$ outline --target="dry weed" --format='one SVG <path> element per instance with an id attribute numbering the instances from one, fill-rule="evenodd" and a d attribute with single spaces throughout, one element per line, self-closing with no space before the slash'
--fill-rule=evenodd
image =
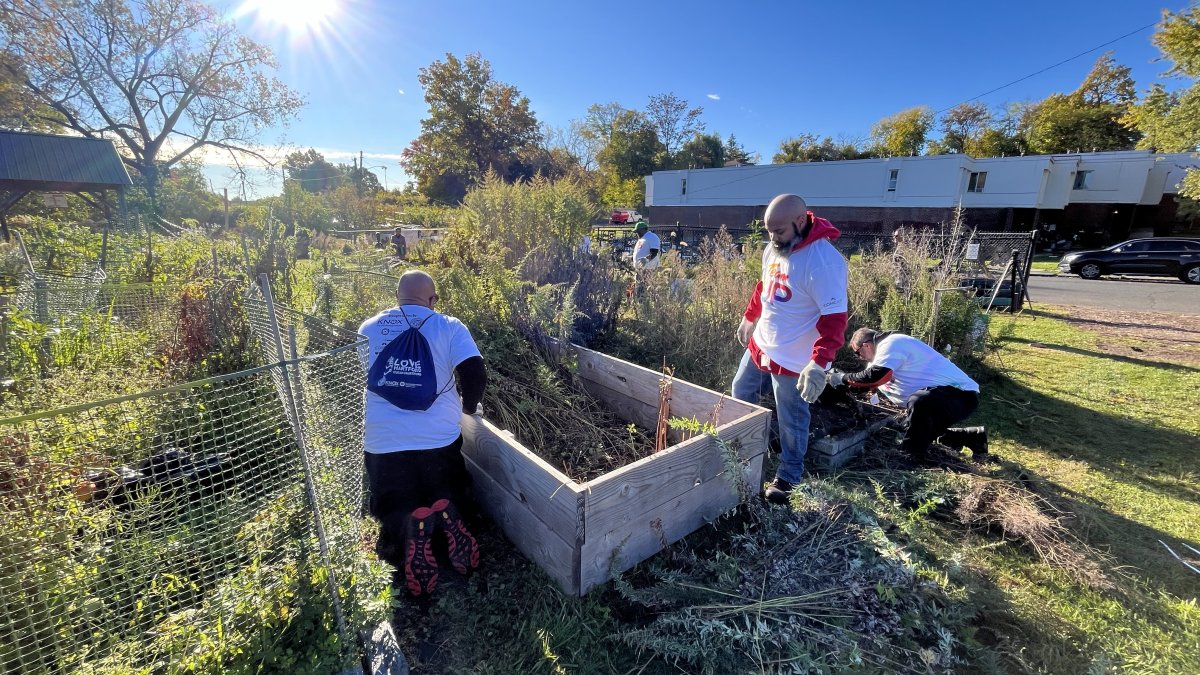
<path id="1" fill-rule="evenodd" d="M 1034 552 L 1047 566 L 1067 572 L 1080 582 L 1099 589 L 1112 589 L 1113 584 L 1098 561 L 1104 557 L 1068 530 L 1062 523 L 1064 515 L 1044 498 L 1010 481 L 971 475 L 966 490 L 960 498 L 955 514 L 963 524 L 990 529 L 997 529 L 1007 538 L 1012 538 Z"/>

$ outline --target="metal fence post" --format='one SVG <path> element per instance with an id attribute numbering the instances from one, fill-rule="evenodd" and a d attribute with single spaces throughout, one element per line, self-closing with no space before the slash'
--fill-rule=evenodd
<path id="1" fill-rule="evenodd" d="M 269 319 L 274 344 L 279 361 L 275 365 L 281 369 L 284 404 L 292 425 L 300 453 L 304 475 L 305 494 L 313 515 L 322 560 L 328 570 L 328 582 L 340 636 L 344 642 L 350 640 L 340 602 L 337 577 L 330 558 L 323 517 L 313 481 L 313 472 L 307 452 L 308 445 L 301 416 L 302 406 L 298 405 L 297 398 L 292 382 L 293 378 L 300 384 L 299 377 L 298 356 L 294 334 L 294 327 L 290 328 L 289 341 L 292 352 L 290 359 L 285 353 L 281 334 L 268 276 L 264 273 L 258 277 Z M 295 373 L 290 372 L 292 368 L 296 369 Z"/>
<path id="2" fill-rule="evenodd" d="M 1010 268 L 1011 270 L 1009 313 L 1015 313 L 1019 311 L 1021 302 L 1020 289 L 1018 286 L 1018 280 L 1019 272 L 1018 268 L 1019 260 L 1019 251 L 1013 248 Z"/>

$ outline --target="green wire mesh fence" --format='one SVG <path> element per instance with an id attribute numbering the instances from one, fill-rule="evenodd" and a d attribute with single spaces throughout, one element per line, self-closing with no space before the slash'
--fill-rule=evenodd
<path id="1" fill-rule="evenodd" d="M 243 303 L 266 365 L 122 397 L 0 420 L 0 673 L 108 673 L 339 672 L 357 653 L 353 631 L 364 624 L 386 580 L 362 542 L 362 443 L 364 339 L 293 310 L 273 306 L 260 290 L 252 290 Z"/>

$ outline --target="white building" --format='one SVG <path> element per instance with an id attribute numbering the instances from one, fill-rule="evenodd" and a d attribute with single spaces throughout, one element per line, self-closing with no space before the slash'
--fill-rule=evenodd
<path id="1" fill-rule="evenodd" d="M 987 230 L 1025 230 L 1054 223 L 1065 232 L 1101 230 L 1116 238 L 1134 232 L 1169 233 L 1176 220 L 1177 187 L 1187 168 L 1200 168 L 1200 159 L 1189 153 L 1159 154 L 1142 151 L 1088 153 L 985 158 L 951 155 L 746 166 L 696 170 L 657 171 L 646 178 L 646 197 L 652 225 L 744 228 L 751 220 L 760 219 L 767 203 L 781 192 L 803 195 L 813 211 L 847 230 L 889 231 L 899 225 L 927 225 L 949 222 L 957 205 L 963 206 L 968 225 Z"/>

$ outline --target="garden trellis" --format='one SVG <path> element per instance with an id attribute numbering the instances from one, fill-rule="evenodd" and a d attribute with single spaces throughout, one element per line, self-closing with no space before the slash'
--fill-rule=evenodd
<path id="1" fill-rule="evenodd" d="M 280 672 L 296 672 L 302 665 L 317 672 L 339 672 L 356 650 L 353 631 L 363 624 L 365 608 L 380 589 L 366 589 L 370 556 L 361 546 L 363 371 L 365 339 L 293 310 L 271 305 L 268 294 L 253 288 L 243 303 L 263 358 L 261 366 L 141 393 L 0 420 L 0 670 L 7 673 L 220 672 L 248 663 L 269 663 Z"/>

